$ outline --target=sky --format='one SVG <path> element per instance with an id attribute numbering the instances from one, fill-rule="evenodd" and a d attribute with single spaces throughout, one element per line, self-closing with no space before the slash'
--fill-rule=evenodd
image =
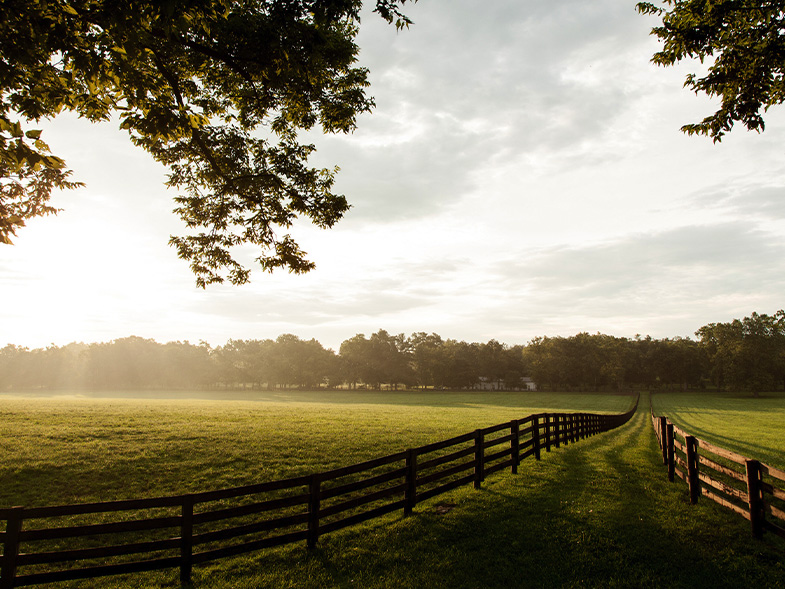
<path id="1" fill-rule="evenodd" d="M 359 35 L 360 65 L 368 67 L 376 110 L 360 117 L 354 134 L 325 136 L 316 131 L 303 137 L 317 146 L 314 165 L 340 168 L 335 187 L 353 207 L 341 222 L 329 231 L 298 224 L 292 232 L 317 268 L 305 276 L 253 271 L 251 285 L 195 287 L 195 278 L 167 241 L 184 230 L 173 210 L 175 193 L 164 186 L 166 171 L 112 122 L 94 125 L 66 114 L 43 124 L 43 138 L 87 186 L 52 198 L 61 213 L 29 222 L 11 246 L 0 246 L 0 343 L 33 347 L 104 341 L 130 336 L 221 345 L 230 339 L 267 339 L 288 332 L 335 349 L 354 334 L 434 332 L 451 339 L 525 344 L 536 336 L 569 336 L 583 331 L 621 336 L 689 337 L 702 325 L 785 308 L 785 106 L 770 110 L 761 135 L 738 127 L 720 143 L 680 133 L 680 127 L 715 112 L 715 102 L 682 88 L 685 75 L 703 66 L 694 62 L 664 69 L 649 63 L 659 44 L 649 33 L 657 19 L 637 14 L 634 1 L 604 0 L 422 0 L 405 11 L 416 24 L 400 32 L 369 12 L 363 16 Z"/>

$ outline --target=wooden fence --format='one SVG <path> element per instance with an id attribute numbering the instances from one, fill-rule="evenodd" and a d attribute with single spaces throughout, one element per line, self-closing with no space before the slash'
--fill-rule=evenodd
<path id="1" fill-rule="evenodd" d="M 541 413 L 353 465 L 311 475 L 227 489 L 178 496 L 45 507 L 0 509 L 0 519 L 6 521 L 5 531 L 0 534 L 3 550 L 0 562 L 0 589 L 179 567 L 181 582 L 189 582 L 193 565 L 294 542 L 304 542 L 309 549 L 315 547 L 321 535 L 399 510 L 408 516 L 418 503 L 471 482 L 478 489 L 486 476 L 507 468 L 516 473 L 520 461 L 533 455 L 539 461 L 541 453 L 620 426 L 633 417 L 638 403 L 627 413 L 615 415 L 580 413 Z"/>
<path id="2" fill-rule="evenodd" d="M 785 472 L 768 465 L 697 438 L 672 423 L 667 417 L 654 415 L 652 409 L 651 418 L 662 453 L 663 464 L 667 466 L 668 478 L 672 483 L 677 476 L 689 485 L 690 503 L 695 504 L 702 495 L 749 520 L 753 535 L 759 539 L 767 530 L 785 539 Z"/>

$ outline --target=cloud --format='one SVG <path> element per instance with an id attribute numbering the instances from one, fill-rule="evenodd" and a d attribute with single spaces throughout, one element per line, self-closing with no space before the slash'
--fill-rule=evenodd
<path id="1" fill-rule="evenodd" d="M 313 138 L 326 158 L 317 158 L 320 165 L 338 164 L 342 169 L 335 187 L 355 206 L 344 223 L 350 225 L 371 222 L 385 223 L 433 215 L 482 187 L 484 174 L 491 166 L 518 162 L 529 153 L 540 159 L 556 153 L 572 158 L 564 164 L 571 167 L 589 166 L 622 154 L 619 148 L 610 153 L 598 146 L 628 106 L 631 85 L 625 75 L 646 63 L 649 53 L 628 47 L 636 30 L 640 47 L 647 46 L 647 26 L 634 11 L 613 1 L 558 3 L 503 1 L 488 3 L 461 0 L 448 3 L 421 3 L 407 8 L 416 25 L 397 34 L 375 15 L 365 15 L 360 34 L 361 62 L 371 68 L 371 93 L 378 95 L 376 112 L 359 120 L 359 129 L 350 137 Z"/>
<path id="2" fill-rule="evenodd" d="M 611 333 L 616 325 L 627 335 L 639 332 L 662 336 L 687 335 L 673 329 L 683 329 L 685 316 L 707 316 L 709 309 L 721 309 L 730 314 L 749 311 L 762 304 L 766 308 L 779 305 L 785 267 L 785 244 L 780 236 L 761 231 L 751 223 L 739 221 L 717 225 L 682 227 L 656 233 L 629 236 L 611 242 L 580 246 L 546 248 L 518 260 L 507 260 L 495 265 L 493 282 L 503 292 L 514 293 L 486 310 L 485 319 L 501 331 L 530 331 L 535 326 L 541 326 L 544 333 L 552 334 L 555 326 L 569 333 L 593 329 Z"/>
<path id="3" fill-rule="evenodd" d="M 686 279 L 695 287 L 716 294 L 735 292 L 739 289 L 756 290 L 768 284 L 779 284 L 780 279 L 770 271 L 785 265 L 785 246 L 780 236 L 771 235 L 744 221 L 718 225 L 681 227 L 657 233 L 630 236 L 613 242 L 581 247 L 557 247 L 541 251 L 529 260 L 516 264 L 514 270 L 509 270 L 503 265 L 497 266 L 497 273 L 514 282 L 522 282 L 542 292 L 577 292 L 588 298 L 614 296 L 647 287 L 665 285 L 677 276 L 682 289 Z"/>
<path id="4" fill-rule="evenodd" d="M 785 170 L 781 170 L 779 174 L 774 175 L 766 183 L 752 181 L 748 178 L 739 179 L 734 182 L 711 186 L 699 192 L 688 200 L 688 205 L 704 209 L 715 210 L 736 218 L 740 216 L 751 219 L 776 221 L 785 220 L 785 174 Z"/>

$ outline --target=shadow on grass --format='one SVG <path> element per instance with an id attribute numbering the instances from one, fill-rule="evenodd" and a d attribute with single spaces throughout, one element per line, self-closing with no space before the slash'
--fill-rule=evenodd
<path id="1" fill-rule="evenodd" d="M 523 462 L 518 476 L 496 475 L 488 479 L 480 492 L 467 487 L 418 506 L 413 518 L 391 518 L 320 540 L 320 548 L 311 554 L 296 551 L 258 556 L 257 564 L 268 571 L 240 579 L 231 573 L 225 580 L 235 587 L 587 587 L 785 587 L 782 548 L 769 540 L 753 541 L 746 521 L 706 501 L 696 506 L 688 505 L 686 484 L 667 482 L 661 456 L 644 410 L 623 428 L 543 454 L 542 462 Z M 443 516 L 437 513 L 436 506 L 447 501 L 458 505 Z"/>

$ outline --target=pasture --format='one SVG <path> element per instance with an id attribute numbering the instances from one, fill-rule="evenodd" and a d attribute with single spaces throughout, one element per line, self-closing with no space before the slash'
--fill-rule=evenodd
<path id="1" fill-rule="evenodd" d="M 525 459 L 516 475 L 501 473 L 488 477 L 480 491 L 466 486 L 417 506 L 412 518 L 396 513 L 324 537 L 312 553 L 299 544 L 267 550 L 194 568 L 194 588 L 245 587 L 691 587 L 785 586 L 782 542 L 751 540 L 747 522 L 707 501 L 690 507 L 684 484 L 668 484 L 649 420 L 647 399 L 643 398 L 637 415 L 624 427 L 544 454 L 541 462 Z M 3 425 L 0 505 L 39 505 L 163 495 L 231 486 L 303 474 L 356 462 L 542 411 L 622 412 L 630 406 L 629 396 L 513 393 L 261 393 L 235 400 L 36 398 L 0 396 L 0 421 Z M 175 571 L 93 580 L 90 586 L 179 587 Z M 57 584 L 52 587 L 82 587 L 83 582 Z"/>
<path id="2" fill-rule="evenodd" d="M 162 399 L 140 394 L 136 398 L 34 397 L 0 396 L 0 418 L 4 435 L 0 437 L 0 453 L 7 458 L 0 465 L 0 505 L 34 506 L 169 495 L 222 488 L 303 475 L 356 463 L 549 409 L 619 413 L 629 408 L 629 396 L 516 393 L 374 392 L 264 392 L 233 395 L 234 399 L 184 399 L 181 392 Z"/>
<path id="3" fill-rule="evenodd" d="M 785 392 L 763 393 L 760 398 L 753 398 L 750 394 L 730 393 L 658 393 L 652 396 L 652 406 L 656 415 L 665 416 L 691 434 L 720 446 L 785 470 Z"/>

